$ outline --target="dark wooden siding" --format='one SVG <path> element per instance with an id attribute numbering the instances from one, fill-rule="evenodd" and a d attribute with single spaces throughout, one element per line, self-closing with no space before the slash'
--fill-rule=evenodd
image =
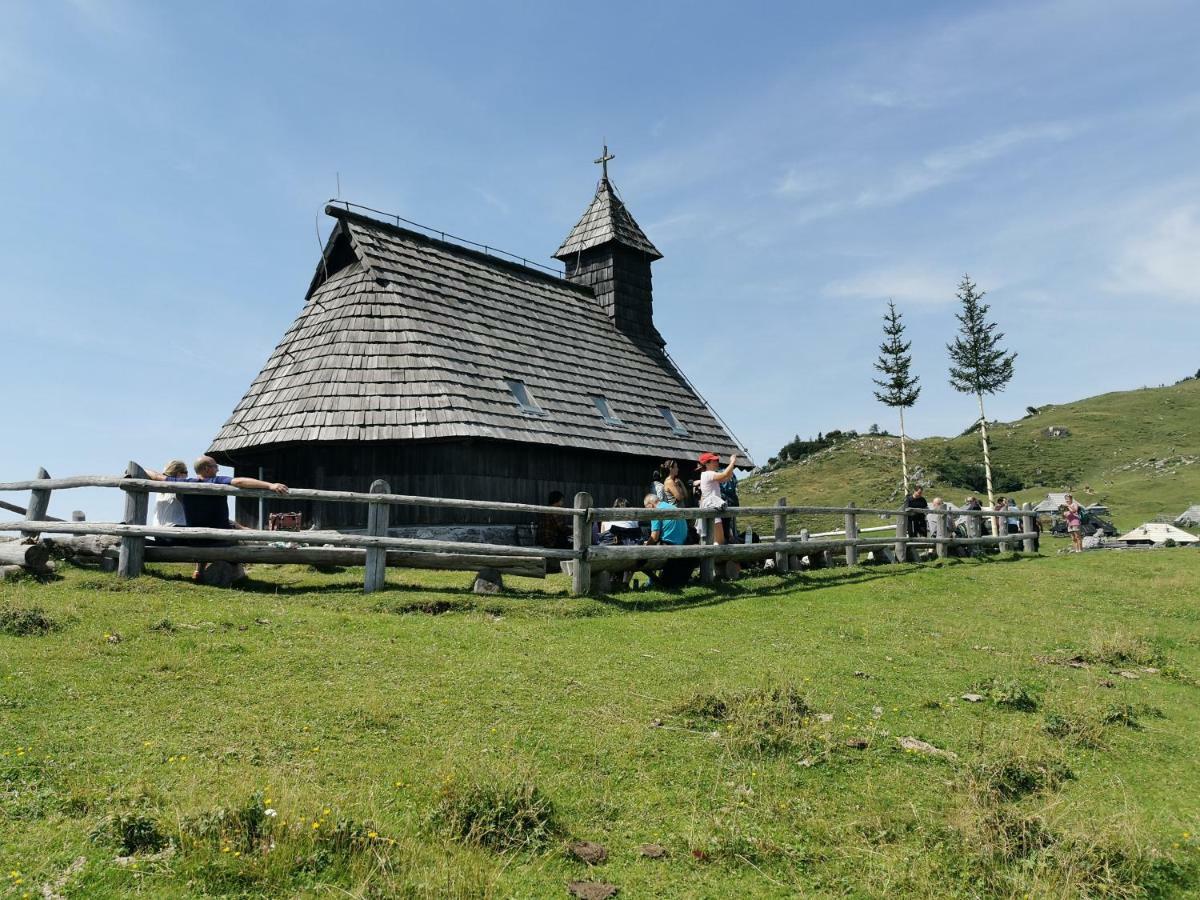
<path id="1" fill-rule="evenodd" d="M 615 498 L 624 497 L 637 506 L 650 487 L 651 472 L 660 460 L 637 456 L 497 441 L 469 440 L 437 442 L 336 442 L 286 446 L 219 456 L 241 476 L 261 477 L 302 487 L 336 490 L 367 491 L 375 478 L 386 479 L 394 493 L 543 504 L 551 490 L 562 490 L 569 504 L 577 491 L 589 491 L 598 505 L 610 505 Z M 533 521 L 530 516 L 411 507 L 392 507 L 390 520 L 393 525 L 472 523 L 517 524 Z M 364 528 L 368 511 L 364 505 L 298 502 L 286 499 L 267 503 L 269 511 L 302 511 L 307 525 L 316 522 L 323 528 Z M 257 523 L 258 501 L 240 500 L 237 509 L 238 522 L 249 526 Z"/>

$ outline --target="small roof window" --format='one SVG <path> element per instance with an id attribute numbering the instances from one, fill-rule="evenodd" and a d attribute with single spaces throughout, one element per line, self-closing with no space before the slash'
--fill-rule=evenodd
<path id="1" fill-rule="evenodd" d="M 605 397 L 601 395 L 593 395 L 592 401 L 606 424 L 613 426 L 621 426 L 625 424 L 613 411 L 610 405 Z"/>
<path id="2" fill-rule="evenodd" d="M 663 406 L 658 409 L 672 431 L 675 435 L 687 437 L 689 433 L 677 419 L 669 407 Z"/>
<path id="3" fill-rule="evenodd" d="M 514 379 L 504 379 L 514 399 L 522 411 L 528 415 L 546 416 L 546 412 L 539 406 L 523 381 Z"/>

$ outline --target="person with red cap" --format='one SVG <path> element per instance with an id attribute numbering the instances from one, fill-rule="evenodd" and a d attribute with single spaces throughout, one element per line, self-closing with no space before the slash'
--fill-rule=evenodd
<path id="1" fill-rule="evenodd" d="M 726 502 L 721 495 L 721 484 L 733 477 L 737 459 L 737 454 L 731 455 L 729 463 L 723 470 L 719 470 L 720 458 L 717 454 L 710 452 L 700 454 L 698 461 L 700 468 L 700 508 L 723 510 L 726 506 Z M 714 520 L 714 541 L 718 544 L 725 544 L 726 540 L 722 523 L 719 518 Z"/>

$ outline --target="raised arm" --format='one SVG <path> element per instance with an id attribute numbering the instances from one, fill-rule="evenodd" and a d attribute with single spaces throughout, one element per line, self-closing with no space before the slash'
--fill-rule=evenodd
<path id="1" fill-rule="evenodd" d="M 288 492 L 288 487 L 284 484 L 267 482 L 257 479 L 245 476 L 232 478 L 230 484 L 235 487 L 249 489 L 269 490 L 276 493 L 285 494 Z"/>
<path id="2" fill-rule="evenodd" d="M 715 475 L 714 478 L 717 482 L 726 482 L 733 476 L 737 460 L 737 454 L 732 454 L 729 463 L 725 469 Z"/>

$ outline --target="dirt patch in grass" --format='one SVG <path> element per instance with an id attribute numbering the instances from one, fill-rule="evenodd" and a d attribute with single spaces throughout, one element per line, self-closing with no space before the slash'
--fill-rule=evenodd
<path id="1" fill-rule="evenodd" d="M 553 803 L 532 780 L 494 773 L 494 778 L 482 773 L 463 778 L 451 778 L 443 781 L 430 821 L 434 827 L 454 839 L 500 852 L 541 849 L 562 836 L 563 830 L 558 821 Z"/>
<path id="2" fill-rule="evenodd" d="M 61 629 L 61 624 L 40 607 L 21 607 L 6 603 L 0 610 L 0 633 L 16 636 L 44 635 Z"/>
<path id="3" fill-rule="evenodd" d="M 386 611 L 398 614 L 408 614 L 417 613 L 429 615 L 440 615 L 452 612 L 462 612 L 472 610 L 476 607 L 471 601 L 462 600 L 417 598 L 410 600 L 390 603 L 385 606 Z"/>

